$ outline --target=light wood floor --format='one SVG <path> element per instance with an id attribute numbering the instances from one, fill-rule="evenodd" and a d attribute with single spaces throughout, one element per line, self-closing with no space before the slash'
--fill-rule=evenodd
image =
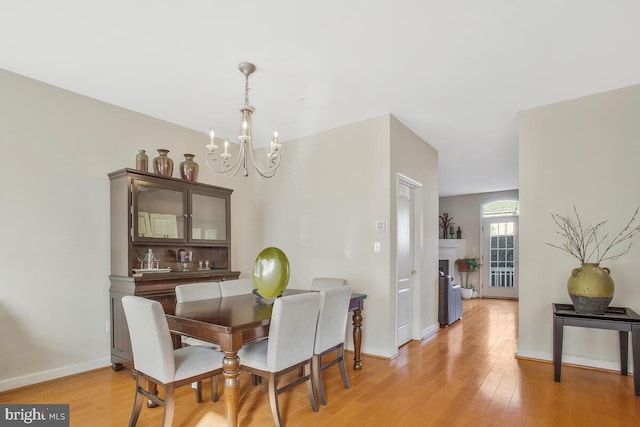
<path id="1" fill-rule="evenodd" d="M 554 383 L 552 364 L 514 358 L 517 340 L 517 303 L 513 300 L 464 300 L 464 318 L 425 341 L 409 343 L 401 348 L 399 356 L 391 361 L 368 357 L 363 357 L 363 371 L 353 371 L 349 365 L 350 389 L 343 389 L 337 367 L 330 368 L 325 375 L 328 404 L 315 413 L 311 410 L 304 385 L 279 395 L 285 423 L 290 426 L 474 426 L 640 426 L 640 397 L 635 397 L 632 378 L 614 373 L 563 366 L 562 383 Z M 0 394 L 1 403 L 70 403 L 70 426 L 80 427 L 127 426 L 133 399 L 134 380 L 128 371 L 115 372 L 106 368 Z M 224 402 L 196 404 L 191 388 L 184 387 L 177 390 L 178 399 L 174 421 L 176 427 L 225 425 Z M 273 426 L 267 396 L 261 387 L 252 387 L 247 374 L 241 374 L 240 423 L 244 426 Z M 137 426 L 160 426 L 161 408 L 149 409 L 144 407 Z M 205 399 L 210 398 L 205 385 Z"/>

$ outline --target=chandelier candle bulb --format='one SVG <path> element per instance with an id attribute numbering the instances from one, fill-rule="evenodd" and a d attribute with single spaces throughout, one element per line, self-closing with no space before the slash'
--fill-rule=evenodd
<path id="1" fill-rule="evenodd" d="M 228 147 L 229 143 L 228 140 L 225 140 L 224 147 L 224 153 L 221 154 L 221 158 L 222 157 L 226 160 L 227 158 L 231 156 L 232 155 L 228 153 Z"/>
<path id="2" fill-rule="evenodd" d="M 205 147 L 210 151 L 208 152 L 213 152 L 214 150 L 218 148 L 218 147 L 219 146 L 215 145 L 214 138 L 215 133 L 213 128 L 211 128 L 210 131 L 210 144 L 209 144 Z"/>
<path id="3" fill-rule="evenodd" d="M 274 147 L 276 152 L 280 147 L 281 149 L 281 144 L 279 144 L 278 138 L 279 134 L 277 130 L 274 130 L 273 135 L 273 140 L 272 142 Z"/>

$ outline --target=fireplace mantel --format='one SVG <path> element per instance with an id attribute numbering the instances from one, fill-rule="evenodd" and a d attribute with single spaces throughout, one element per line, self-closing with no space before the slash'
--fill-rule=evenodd
<path id="1" fill-rule="evenodd" d="M 466 256 L 466 239 L 439 239 L 439 259 L 448 261 L 449 270 L 449 274 L 455 278 L 455 260 Z"/>

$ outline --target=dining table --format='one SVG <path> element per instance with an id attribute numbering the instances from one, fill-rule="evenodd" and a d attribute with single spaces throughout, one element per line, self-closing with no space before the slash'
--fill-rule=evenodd
<path id="1" fill-rule="evenodd" d="M 241 362 L 238 356 L 238 352 L 244 344 L 256 342 L 268 338 L 271 315 L 274 300 L 262 298 L 254 293 L 180 303 L 175 304 L 175 311 L 169 310 L 165 313 L 171 333 L 197 338 L 217 344 L 224 355 L 222 364 L 224 381 L 224 396 L 228 426 L 238 426 L 239 400 L 239 379 Z M 352 293 L 349 309 L 352 313 L 353 329 L 354 361 L 353 369 L 357 370 L 362 369 L 361 355 L 362 329 L 362 315 L 366 294 Z M 308 292 L 318 292 L 309 290 L 285 289 L 282 296 Z"/>

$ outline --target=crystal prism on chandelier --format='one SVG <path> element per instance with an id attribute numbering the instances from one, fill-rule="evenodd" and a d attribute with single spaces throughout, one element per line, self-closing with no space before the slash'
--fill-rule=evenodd
<path id="1" fill-rule="evenodd" d="M 251 163 L 259 174 L 263 177 L 270 178 L 274 176 L 280 164 L 280 154 L 278 150 L 282 147 L 278 141 L 278 131 L 274 130 L 272 139 L 266 157 L 266 165 L 260 166 L 255 162 L 252 144 L 252 132 L 251 117 L 255 109 L 249 103 L 249 85 L 248 83 L 249 77 L 256 69 L 255 65 L 247 62 L 241 62 L 238 67 L 245 77 L 245 87 L 244 104 L 240 106 L 241 118 L 241 133 L 238 137 L 240 144 L 239 151 L 237 157 L 233 162 L 229 160 L 232 156 L 228 151 L 229 141 L 225 139 L 224 146 L 224 152 L 219 154 L 215 151 L 219 148 L 214 141 L 214 128 L 210 129 L 210 143 L 205 147 L 209 150 L 205 158 L 207 166 L 216 173 L 222 173 L 229 177 L 235 176 L 240 169 L 243 169 L 243 176 L 249 176 L 247 157 L 250 159 Z"/>

